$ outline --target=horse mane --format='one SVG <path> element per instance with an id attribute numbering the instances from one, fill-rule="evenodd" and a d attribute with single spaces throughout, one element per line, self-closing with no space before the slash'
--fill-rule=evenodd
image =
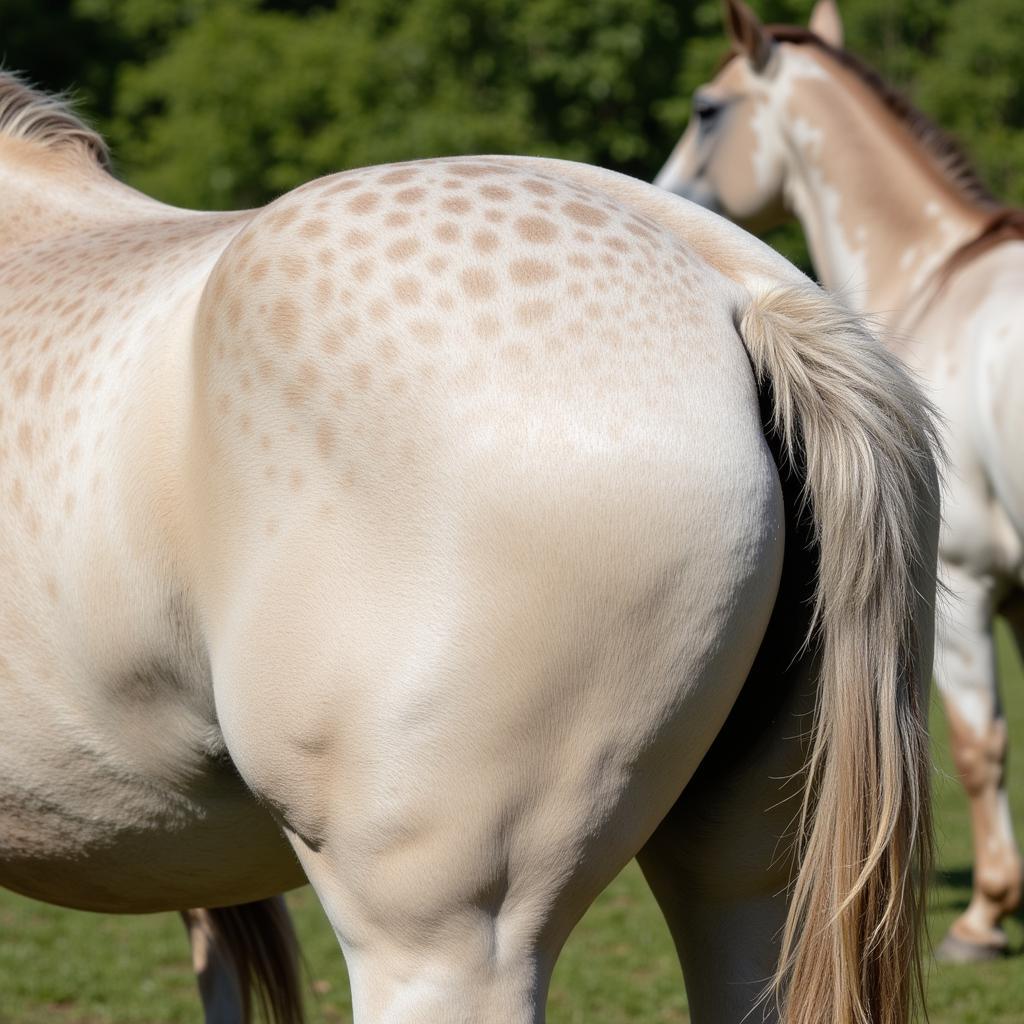
<path id="1" fill-rule="evenodd" d="M 84 152 L 100 167 L 110 171 L 110 159 L 108 147 L 102 137 L 87 125 L 72 111 L 69 99 L 65 96 L 48 94 L 27 84 L 22 77 L 12 71 L 0 70 L 0 136 L 36 142 L 49 149 L 71 148 Z"/>
<path id="2" fill-rule="evenodd" d="M 876 95 L 885 108 L 899 120 L 921 146 L 950 183 L 965 197 L 987 207 L 996 207 L 1000 205 L 980 176 L 961 144 L 916 107 L 900 92 L 888 83 L 872 68 L 860 58 L 846 50 L 834 47 L 807 28 L 787 25 L 769 25 L 764 29 L 775 41 L 816 47 L 855 76 Z"/>
<path id="3" fill-rule="evenodd" d="M 841 48 L 836 48 L 805 27 L 789 25 L 765 25 L 765 32 L 775 41 L 815 47 L 852 74 L 872 92 L 889 112 L 893 114 L 919 144 L 930 162 L 959 194 L 987 212 L 988 216 L 979 233 L 952 253 L 935 279 L 941 284 L 957 269 L 1003 242 L 1024 239 L 1024 211 L 999 202 L 986 185 L 960 143 L 922 112 L 859 57 Z"/>

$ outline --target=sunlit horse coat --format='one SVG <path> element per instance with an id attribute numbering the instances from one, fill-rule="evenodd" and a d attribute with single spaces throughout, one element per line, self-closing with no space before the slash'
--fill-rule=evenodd
<path id="1" fill-rule="evenodd" d="M 914 865 L 927 855 L 927 756 L 921 683 L 929 673 L 937 502 L 927 413 L 915 388 L 860 324 L 772 252 L 726 222 L 651 186 L 581 165 L 501 156 L 362 169 L 312 182 L 260 211 L 209 215 L 167 208 L 121 185 L 104 169 L 102 144 L 63 109 L 6 77 L 0 83 L 0 410 L 0 883 L 43 900 L 102 911 L 140 912 L 259 901 L 311 879 L 348 959 L 356 1022 L 536 1024 L 563 939 L 596 894 L 638 851 L 678 939 L 696 1023 L 739 1021 L 774 976 L 787 1021 L 906 1021 L 919 905 Z M 280 1020 L 299 1015 L 277 919 L 261 904 L 233 912 L 187 914 L 210 1020 L 241 1020 L 246 965 L 273 995 Z M 814 644 L 801 655 L 811 597 L 818 615 Z M 806 782 L 805 826 L 793 828 Z"/>
<path id="2" fill-rule="evenodd" d="M 761 26 L 747 7 L 735 2 L 727 7 L 735 49 L 743 58 L 730 61 L 695 97 L 695 117 L 657 182 L 756 227 L 793 212 L 805 228 L 812 257 L 823 282 L 884 325 L 887 342 L 927 383 L 946 425 L 949 456 L 939 563 L 950 595 L 942 604 L 935 670 L 950 721 L 953 753 L 970 800 L 974 842 L 974 889 L 970 905 L 954 924 L 940 952 L 953 959 L 985 958 L 1002 952 L 1007 942 L 999 920 L 1020 905 L 1023 874 L 1003 780 L 1008 736 L 998 698 L 991 618 L 997 609 L 1005 615 L 1024 651 L 1024 464 L 1019 443 L 1024 430 L 1024 213 L 1002 207 L 989 194 L 953 142 L 842 47 L 841 23 L 834 3 L 824 0 L 815 7 L 812 29 Z"/>

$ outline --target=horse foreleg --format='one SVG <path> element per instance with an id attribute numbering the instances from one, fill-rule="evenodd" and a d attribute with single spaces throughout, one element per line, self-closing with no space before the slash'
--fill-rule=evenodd
<path id="1" fill-rule="evenodd" d="M 959 569 L 946 572 L 950 593 L 937 637 L 936 677 L 948 717 L 953 760 L 969 800 L 974 853 L 973 888 L 969 906 L 953 924 L 937 952 L 941 958 L 955 961 L 985 959 L 1002 953 L 1008 941 L 999 921 L 1020 905 L 1022 876 L 1021 856 L 1014 840 L 1005 783 L 1007 729 L 998 695 L 989 592 L 985 584 Z"/>

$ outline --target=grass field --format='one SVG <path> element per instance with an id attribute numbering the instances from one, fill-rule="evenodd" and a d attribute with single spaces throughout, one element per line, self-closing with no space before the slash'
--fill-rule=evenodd
<path id="1" fill-rule="evenodd" d="M 174 915 L 115 918 L 55 909 L 0 891 L 0 1024 L 167 1024 L 200 1020 L 183 927 Z M 688 1020 L 681 978 L 668 935 L 635 865 L 630 865 L 600 898 L 574 933 L 558 965 L 549 1002 L 549 1024 L 679 1024 Z M 1011 957 L 982 966 L 932 966 L 929 983 L 929 1008 L 933 1024 L 1024 1024 L 1024 917 L 1010 921 Z M 936 706 L 933 710 L 933 728 L 938 766 L 935 786 L 939 857 L 929 928 L 936 942 L 968 899 L 970 888 L 970 846 L 965 804 L 951 772 L 944 724 Z M 340 954 L 311 890 L 305 889 L 289 897 L 307 960 L 310 1020 L 338 1024 L 351 1020 L 347 987 Z M 1011 762 L 1011 789 L 1019 837 L 1024 826 L 1024 672 L 1001 629 L 1000 653 L 1008 678 L 1005 694 L 1012 736 L 1021 755 Z"/>

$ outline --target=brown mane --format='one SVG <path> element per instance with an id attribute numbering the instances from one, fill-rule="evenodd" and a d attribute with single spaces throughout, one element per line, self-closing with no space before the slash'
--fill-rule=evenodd
<path id="1" fill-rule="evenodd" d="M 953 252 L 934 279 L 941 284 L 958 268 L 1003 242 L 1024 239 L 1024 211 L 999 202 L 984 183 L 962 146 L 862 60 L 848 51 L 834 47 L 805 27 L 785 25 L 765 25 L 764 30 L 776 42 L 814 46 L 855 76 L 875 94 L 884 107 L 898 119 L 920 145 L 933 164 L 953 187 L 988 213 L 985 224 L 977 235 Z"/>
<path id="2" fill-rule="evenodd" d="M 100 167 L 110 170 L 109 151 L 102 137 L 73 113 L 66 98 L 47 94 L 28 85 L 15 73 L 0 70 L 0 135 L 37 142 L 50 149 L 72 148 L 87 153 Z"/>

